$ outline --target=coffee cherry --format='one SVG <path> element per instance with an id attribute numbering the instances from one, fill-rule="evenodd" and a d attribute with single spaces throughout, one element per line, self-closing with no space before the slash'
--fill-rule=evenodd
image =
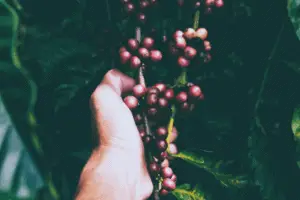
<path id="1" fill-rule="evenodd" d="M 171 178 L 172 181 L 176 182 L 177 181 L 177 177 L 174 173 Z"/>
<path id="2" fill-rule="evenodd" d="M 163 151 L 165 151 L 167 149 L 168 145 L 166 141 L 164 140 L 157 140 L 156 143 L 157 149 L 162 152 Z"/>
<path id="3" fill-rule="evenodd" d="M 135 8 L 134 4 L 130 3 L 129 3 L 125 5 L 125 11 L 129 13 L 132 13 L 135 9 Z"/>
<path id="4" fill-rule="evenodd" d="M 125 64 L 130 60 L 131 56 L 130 52 L 129 52 L 125 50 L 126 51 L 121 52 L 120 55 L 120 62 L 123 64 Z"/>
<path id="5" fill-rule="evenodd" d="M 211 46 L 209 42 L 208 41 L 204 41 L 209 43 L 204 43 L 204 47 L 205 51 L 210 51 L 211 50 Z"/>
<path id="6" fill-rule="evenodd" d="M 178 150 L 176 145 L 172 143 L 170 144 L 169 145 L 169 153 L 174 155 L 178 153 Z"/>
<path id="7" fill-rule="evenodd" d="M 194 98 L 199 98 L 202 92 L 200 87 L 196 85 L 192 85 L 194 86 L 189 87 L 189 95 Z"/>
<path id="8" fill-rule="evenodd" d="M 141 138 L 144 138 L 146 136 L 146 132 L 144 130 L 140 130 L 139 133 Z"/>
<path id="9" fill-rule="evenodd" d="M 190 62 L 189 60 L 181 56 L 177 59 L 179 60 L 177 61 L 179 66 L 184 68 L 189 66 Z"/>
<path id="10" fill-rule="evenodd" d="M 192 47 L 188 46 L 187 46 L 184 51 L 185 55 L 186 58 L 191 59 L 195 57 L 197 53 L 197 50 Z"/>
<path id="11" fill-rule="evenodd" d="M 140 124 L 138 123 L 142 122 L 142 115 L 140 114 L 136 114 L 135 116 L 134 114 L 134 119 L 136 124 Z"/>
<path id="12" fill-rule="evenodd" d="M 121 0 L 122 5 L 123 4 L 126 4 L 130 2 L 130 0 Z"/>
<path id="13" fill-rule="evenodd" d="M 206 55 L 205 53 L 204 59 L 204 63 L 206 63 L 210 62 L 212 58 L 210 54 L 208 52 Z"/>
<path id="14" fill-rule="evenodd" d="M 153 87 L 149 89 L 148 92 L 149 96 L 151 94 L 156 94 L 157 96 L 160 92 L 158 88 L 154 87 Z"/>
<path id="15" fill-rule="evenodd" d="M 179 5 L 180 7 L 184 5 L 185 0 L 177 0 L 178 7 Z"/>
<path id="16" fill-rule="evenodd" d="M 130 110 L 137 108 L 138 104 L 138 99 L 136 97 L 132 96 L 128 96 L 124 98 L 124 102 Z"/>
<path id="17" fill-rule="evenodd" d="M 169 194 L 169 192 L 167 190 L 163 189 L 162 188 L 159 192 L 159 193 L 161 196 L 165 196 Z"/>
<path id="18" fill-rule="evenodd" d="M 168 153 L 165 151 L 164 151 L 160 153 L 159 160 L 161 161 L 165 160 L 168 156 Z"/>
<path id="19" fill-rule="evenodd" d="M 138 21 L 143 24 L 146 22 L 146 15 L 143 13 L 139 13 L 137 16 Z"/>
<path id="20" fill-rule="evenodd" d="M 150 54 L 148 50 L 146 48 L 142 47 L 140 48 L 139 48 L 138 52 L 141 57 L 142 58 L 146 59 L 149 58 Z"/>
<path id="21" fill-rule="evenodd" d="M 168 100 L 170 100 L 174 98 L 174 90 L 170 88 L 171 89 L 167 89 L 164 94 L 164 97 Z"/>
<path id="22" fill-rule="evenodd" d="M 208 34 L 207 30 L 204 28 L 198 28 L 195 35 L 197 36 L 195 37 L 199 37 L 201 40 L 205 40 L 207 38 Z"/>
<path id="23" fill-rule="evenodd" d="M 142 138 L 145 145 L 146 144 L 147 146 L 147 144 L 151 144 L 149 143 L 153 140 L 152 139 L 149 135 L 146 135 L 146 136 Z"/>
<path id="24" fill-rule="evenodd" d="M 207 6 L 211 6 L 214 5 L 215 1 L 216 0 L 206 0 L 206 2 L 205 2 Z"/>
<path id="25" fill-rule="evenodd" d="M 182 103 L 180 107 L 181 111 L 185 112 L 189 111 L 189 105 L 190 107 L 189 103 L 185 102 L 183 103 Z"/>
<path id="26" fill-rule="evenodd" d="M 169 161 L 170 160 L 166 159 L 161 163 L 161 166 L 162 168 L 167 167 L 169 167 L 170 163 L 169 165 Z"/>
<path id="27" fill-rule="evenodd" d="M 152 162 L 149 166 L 150 172 L 154 173 L 158 173 L 160 171 L 160 167 L 156 162 Z"/>
<path id="28" fill-rule="evenodd" d="M 163 178 L 171 178 L 173 174 L 173 170 L 169 167 L 164 167 L 166 168 L 162 168 L 162 174 Z"/>
<path id="29" fill-rule="evenodd" d="M 147 8 L 149 6 L 149 2 L 146 0 L 141 0 L 140 3 L 140 8 L 143 9 Z"/>
<path id="30" fill-rule="evenodd" d="M 125 52 L 123 51 L 127 51 L 127 49 L 123 46 L 124 47 L 120 47 L 119 52 L 120 53 Z"/>
<path id="31" fill-rule="evenodd" d="M 182 37 L 177 37 L 175 40 L 175 44 L 177 48 L 182 49 L 184 49 L 186 46 L 186 40 Z"/>
<path id="32" fill-rule="evenodd" d="M 183 103 L 187 101 L 188 97 L 187 93 L 183 91 L 179 92 L 176 96 L 176 100 L 180 103 Z"/>
<path id="33" fill-rule="evenodd" d="M 147 114 L 149 115 L 147 116 L 154 117 L 155 117 L 157 113 L 157 109 L 153 107 L 154 108 L 149 108 Z"/>
<path id="34" fill-rule="evenodd" d="M 153 86 L 158 89 L 160 92 L 164 92 L 166 89 L 167 88 L 165 84 L 161 83 L 158 83 Z"/>
<path id="35" fill-rule="evenodd" d="M 166 127 L 159 127 L 156 131 L 156 136 L 161 139 L 166 139 L 168 134 L 168 131 Z"/>
<path id="36" fill-rule="evenodd" d="M 158 100 L 158 104 L 161 108 L 165 108 L 168 107 L 168 103 L 167 99 L 163 98 L 159 98 Z"/>
<path id="37" fill-rule="evenodd" d="M 191 39 L 195 37 L 195 30 L 192 28 L 187 28 L 185 32 L 184 31 L 184 35 L 187 39 Z"/>
<path id="38" fill-rule="evenodd" d="M 162 187 L 167 190 L 170 191 L 174 190 L 176 187 L 176 183 L 170 179 L 169 178 L 165 178 L 162 183 Z"/>
<path id="39" fill-rule="evenodd" d="M 157 3 L 157 0 L 150 0 L 150 3 L 153 5 Z"/>
<path id="40" fill-rule="evenodd" d="M 176 41 L 176 38 L 181 37 L 185 36 L 184 35 L 184 34 L 181 30 L 177 30 L 173 35 L 173 37 Z"/>
<path id="41" fill-rule="evenodd" d="M 134 69 L 138 69 L 136 68 L 140 67 L 141 63 L 141 60 L 136 56 L 132 56 L 130 62 L 132 63 L 130 63 L 132 68 Z"/>
<path id="42" fill-rule="evenodd" d="M 205 14 L 211 14 L 212 12 L 212 8 L 211 7 L 207 7 L 206 9 L 205 7 Z"/>
<path id="43" fill-rule="evenodd" d="M 154 62 L 157 62 L 161 60 L 162 58 L 162 53 L 158 50 L 151 50 L 150 53 L 151 60 Z"/>
<path id="44" fill-rule="evenodd" d="M 215 2 L 215 6 L 219 8 L 222 7 L 223 7 L 224 3 L 224 1 L 222 0 L 216 0 Z"/>
<path id="45" fill-rule="evenodd" d="M 204 46 L 206 47 L 207 46 L 211 46 L 211 44 L 208 40 L 204 40 L 206 41 L 203 41 Z"/>
<path id="46" fill-rule="evenodd" d="M 146 96 L 148 97 L 147 98 L 146 101 L 149 106 L 152 106 L 157 104 L 158 100 L 158 96 L 155 94 L 150 94 Z"/>
<path id="47" fill-rule="evenodd" d="M 149 37 L 145 37 L 143 41 L 143 46 L 148 49 L 151 49 L 152 48 L 154 44 L 154 40 L 153 39 Z"/>
<path id="48" fill-rule="evenodd" d="M 135 97 L 139 98 L 145 95 L 147 90 L 146 89 L 143 85 L 139 84 L 137 86 L 136 84 L 133 88 L 133 93 Z"/>
<path id="49" fill-rule="evenodd" d="M 195 4 L 195 7 L 196 9 L 200 7 L 201 6 L 201 2 L 199 1 L 198 0 Z"/>
<path id="50" fill-rule="evenodd" d="M 138 49 L 139 45 L 138 41 L 135 39 L 129 39 L 128 42 L 128 47 L 132 50 L 134 51 Z"/>

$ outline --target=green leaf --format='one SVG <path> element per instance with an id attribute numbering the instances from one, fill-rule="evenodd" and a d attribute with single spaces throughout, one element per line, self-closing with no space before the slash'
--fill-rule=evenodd
<path id="1" fill-rule="evenodd" d="M 298 162 L 297 160 L 297 163 L 300 168 L 300 105 L 298 105 L 295 109 L 293 114 L 292 121 L 292 129 L 296 143 L 297 158 Z"/>
<path id="2" fill-rule="evenodd" d="M 13 122 L 26 143 L 38 158 L 37 160 L 45 162 L 45 155 L 39 138 L 37 132 L 37 122 L 34 111 L 37 97 L 37 87 L 28 70 L 22 65 L 18 50 L 19 40 L 18 38 L 19 34 L 20 19 L 15 9 L 5 1 L 0 1 L 0 27 L 1 33 L 7 33 L 5 34 L 0 34 L 1 41 L 7 41 L 1 43 L 0 50 L 1 50 L 0 61 L 4 65 L 0 65 L 1 76 L 0 80 L 5 80 L 5 82 L 1 82 L 1 93 L 5 106 L 9 113 Z M 59 195 L 56 191 L 55 187 L 51 187 L 50 190 L 51 194 L 54 199 L 59 199 Z M 8 70 L 9 67 L 13 70 Z M 18 77 L 18 80 L 13 78 Z M 44 171 L 47 171 L 45 167 Z"/>
<path id="3" fill-rule="evenodd" d="M 288 13 L 291 21 L 293 25 L 296 32 L 296 34 L 298 37 L 299 40 L 300 38 L 300 0 L 289 0 L 288 3 Z"/>
<path id="4" fill-rule="evenodd" d="M 206 200 L 204 193 L 200 190 L 198 186 L 196 186 L 193 188 L 188 184 L 184 184 L 179 186 L 171 193 L 179 200 Z"/>
<path id="5" fill-rule="evenodd" d="M 227 174 L 223 172 L 221 172 L 220 167 L 221 165 L 225 165 L 230 163 L 232 162 L 219 161 L 215 161 L 210 159 L 210 158 L 198 155 L 192 152 L 184 151 L 183 151 L 178 154 L 174 155 L 174 157 L 181 159 L 187 162 L 205 170 L 210 173 L 226 187 L 235 187 L 240 188 L 244 187 L 249 183 L 248 179 L 246 175 L 235 176 L 231 174 Z"/>
<path id="6" fill-rule="evenodd" d="M 300 105 L 299 105 L 295 108 L 292 120 L 292 130 L 294 134 L 295 139 L 296 141 L 300 141 Z"/>

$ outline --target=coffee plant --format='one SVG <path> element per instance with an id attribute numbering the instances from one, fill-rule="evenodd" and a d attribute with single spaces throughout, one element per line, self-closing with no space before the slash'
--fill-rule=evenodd
<path id="1" fill-rule="evenodd" d="M 94 146 L 94 136 L 90 126 L 91 118 L 89 107 L 89 97 L 109 69 L 116 68 L 135 79 L 137 83 L 131 92 L 121 97 L 132 113 L 144 144 L 148 167 L 155 187 L 151 199 L 208 200 L 289 200 L 300 199 L 299 189 L 300 181 L 300 97 L 299 93 L 300 75 L 299 14 L 300 4 L 298 0 L 261 1 L 257 0 L 66 0 L 18 0 L 0 0 L 0 81 L 1 97 L 15 125 L 37 164 L 46 186 L 40 190 L 35 199 L 72 199 L 75 193 L 80 173 Z M 170 142 L 171 133 L 177 130 L 176 146 Z"/>

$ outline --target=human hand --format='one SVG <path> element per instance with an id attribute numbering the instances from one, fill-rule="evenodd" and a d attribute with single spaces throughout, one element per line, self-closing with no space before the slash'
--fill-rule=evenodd
<path id="1" fill-rule="evenodd" d="M 144 155 L 144 147 L 142 142 L 131 112 L 123 102 L 121 95 L 124 92 L 130 91 L 135 84 L 134 80 L 128 77 L 116 70 L 110 70 L 105 76 L 103 80 L 91 96 L 91 107 L 93 118 L 94 127 L 99 139 L 100 144 L 93 152 L 82 172 L 79 184 L 76 200 L 113 200 L 117 199 L 130 200 L 140 200 L 149 198 L 153 190 L 153 185 L 149 173 L 148 173 Z M 175 141 L 177 134 L 175 128 L 170 140 Z"/>

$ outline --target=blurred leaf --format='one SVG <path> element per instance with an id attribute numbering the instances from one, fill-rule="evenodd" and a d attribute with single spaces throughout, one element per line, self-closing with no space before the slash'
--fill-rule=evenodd
<path id="1" fill-rule="evenodd" d="M 30 198 L 31 199 L 25 198 L 19 198 L 15 197 L 15 195 L 8 193 L 2 193 L 1 191 L 0 196 L 0 200 L 34 200 Z"/>
<path id="2" fill-rule="evenodd" d="M 204 193 L 196 186 L 193 188 L 188 184 L 182 184 L 184 185 L 177 186 L 177 188 L 171 193 L 179 200 L 206 200 Z"/>
<path id="3" fill-rule="evenodd" d="M 297 164 L 300 168 L 300 105 L 299 105 L 295 108 L 292 120 L 292 130 L 294 134 L 294 138 L 296 142 L 297 159 L 298 160 Z"/>
<path id="4" fill-rule="evenodd" d="M 225 187 L 235 187 L 240 188 L 244 187 L 248 184 L 248 180 L 247 176 L 235 176 L 231 174 L 227 174 L 222 172 L 221 173 L 220 166 L 228 164 L 232 162 L 218 161 L 214 161 L 207 157 L 201 156 L 198 155 L 192 152 L 184 151 L 183 151 L 178 154 L 173 156 L 175 157 L 183 160 L 187 162 L 205 170 L 215 176 L 215 178 L 219 180 Z"/>
<path id="5" fill-rule="evenodd" d="M 0 62 L 5 64 L 5 69 L 0 69 L 2 78 L 0 80 L 6 80 L 1 86 L 1 92 L 5 106 L 7 109 L 12 119 L 23 139 L 34 155 L 41 163 L 45 161 L 45 155 L 41 143 L 37 134 L 37 121 L 34 112 L 37 95 L 37 87 L 30 74 L 22 65 L 19 55 L 18 46 L 19 48 L 19 38 L 18 40 L 19 33 L 20 19 L 15 9 L 5 1 L 0 1 L 0 28 L 1 32 L 0 37 L 0 41 L 8 41 L 6 42 L 2 42 L 0 48 L 1 49 Z M 50 187 L 50 192 L 54 199 L 58 199 L 59 195 L 56 191 L 55 187 Z M 12 68 L 13 73 L 6 73 L 6 68 Z M 46 167 L 42 171 L 47 171 Z M 18 79 L 14 79 L 17 75 Z M 0 68 L 4 66 L 1 64 Z"/>
<path id="6" fill-rule="evenodd" d="M 295 108 L 292 120 L 292 130 L 294 134 L 295 138 L 296 141 L 300 141 L 300 105 L 299 105 Z"/>
<path id="7" fill-rule="evenodd" d="M 295 30 L 299 40 L 300 38 L 300 0 L 288 0 L 288 11 L 290 19 L 293 25 Z"/>

